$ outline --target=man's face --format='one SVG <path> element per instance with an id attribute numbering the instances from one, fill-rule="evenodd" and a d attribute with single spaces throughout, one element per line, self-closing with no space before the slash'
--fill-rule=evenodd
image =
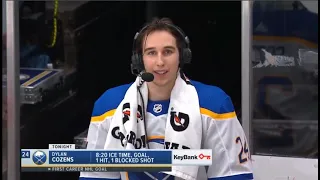
<path id="1" fill-rule="evenodd" d="M 146 71 L 154 75 L 154 79 L 153 83 L 158 86 L 165 86 L 175 82 L 179 65 L 179 52 L 177 46 L 175 37 L 170 33 L 166 31 L 155 31 L 150 33 L 143 42 L 143 60 Z"/>

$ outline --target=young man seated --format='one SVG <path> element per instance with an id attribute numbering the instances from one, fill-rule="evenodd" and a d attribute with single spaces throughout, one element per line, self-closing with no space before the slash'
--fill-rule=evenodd
<path id="1" fill-rule="evenodd" d="M 189 40 L 182 30 L 173 24 L 170 19 L 163 18 L 154 20 L 148 24 L 135 36 L 131 66 L 133 73 L 137 76 L 136 81 L 131 84 L 124 85 L 107 90 L 95 103 L 88 133 L 88 149 L 191 149 L 212 149 L 212 165 L 208 167 L 200 166 L 173 166 L 171 172 L 161 172 L 157 173 L 145 172 L 81 172 L 80 180 L 103 180 L 120 179 L 139 180 L 157 179 L 162 180 L 166 179 L 209 180 L 237 180 L 253 179 L 252 166 L 247 141 L 243 130 L 236 116 L 234 108 L 230 98 L 224 91 L 217 87 L 190 80 L 183 74 L 183 65 L 191 62 L 191 51 L 189 47 Z M 130 133 L 135 135 L 135 141 L 130 141 Z"/>

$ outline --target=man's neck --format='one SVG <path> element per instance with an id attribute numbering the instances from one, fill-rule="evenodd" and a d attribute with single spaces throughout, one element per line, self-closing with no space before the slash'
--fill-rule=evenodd
<path id="1" fill-rule="evenodd" d="M 170 99 L 171 92 L 173 88 L 174 84 L 175 83 L 170 84 L 166 86 L 158 86 L 155 84 L 151 82 L 152 83 L 148 83 L 148 99 L 153 101 L 157 101 L 168 100 Z"/>

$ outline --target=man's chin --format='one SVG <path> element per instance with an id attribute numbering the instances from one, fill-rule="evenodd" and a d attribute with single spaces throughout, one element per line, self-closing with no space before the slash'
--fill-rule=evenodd
<path id="1" fill-rule="evenodd" d="M 159 87 L 164 87 L 168 85 L 169 83 L 169 81 L 167 80 L 155 80 L 151 82 L 153 83 L 153 84 Z"/>

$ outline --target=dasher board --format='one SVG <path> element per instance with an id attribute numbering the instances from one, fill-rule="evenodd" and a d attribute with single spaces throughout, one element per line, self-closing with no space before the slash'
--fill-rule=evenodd
<path id="1" fill-rule="evenodd" d="M 20 83 L 21 87 L 32 87 L 48 79 L 57 73 L 61 72 L 61 70 L 53 69 L 44 69 L 26 68 L 20 68 Z M 6 74 L 3 74 L 3 79 L 2 84 L 5 85 L 6 85 Z"/>
<path id="2" fill-rule="evenodd" d="M 42 101 L 42 96 L 44 95 L 40 94 L 44 91 L 52 90 L 53 89 L 55 85 L 60 83 L 60 80 L 63 76 L 63 70 L 57 69 L 45 69 L 25 68 L 20 68 L 20 89 L 21 103 L 26 104 L 34 104 L 38 102 Z M 2 87 L 5 93 L 7 91 L 6 87 L 7 79 L 6 74 L 2 74 L 3 78 Z"/>

